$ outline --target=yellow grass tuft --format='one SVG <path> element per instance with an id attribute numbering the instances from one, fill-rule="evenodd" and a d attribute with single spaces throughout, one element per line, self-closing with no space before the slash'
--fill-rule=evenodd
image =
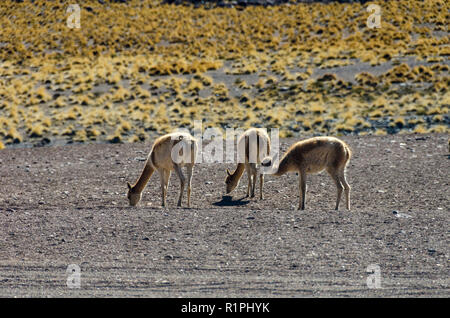
<path id="1" fill-rule="evenodd" d="M 450 133 L 450 127 L 449 129 L 448 125 L 433 125 L 429 130 L 430 133 Z"/>
<path id="2" fill-rule="evenodd" d="M 426 129 L 425 125 L 420 124 L 416 126 L 413 131 L 414 133 L 423 134 L 427 133 L 429 132 L 427 128 Z"/>
<path id="3" fill-rule="evenodd" d="M 387 135 L 387 133 L 385 129 L 377 129 L 374 133 L 374 135 L 378 136 L 382 136 Z"/>
<path id="4" fill-rule="evenodd" d="M 311 112 L 317 114 L 321 114 L 325 112 L 326 112 L 326 108 L 320 103 L 314 102 L 310 104 L 310 108 L 309 108 Z"/>
<path id="5" fill-rule="evenodd" d="M 28 132 L 31 138 L 32 137 L 42 137 L 45 131 L 47 131 L 47 129 L 42 125 L 38 123 L 37 123 L 33 125 L 28 127 Z"/>

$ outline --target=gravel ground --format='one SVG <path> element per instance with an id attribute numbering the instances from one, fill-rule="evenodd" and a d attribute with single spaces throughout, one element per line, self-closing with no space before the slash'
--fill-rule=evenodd
<path id="1" fill-rule="evenodd" d="M 352 188 L 352 210 L 333 211 L 336 193 L 334 185 L 326 173 L 309 177 L 306 210 L 298 212 L 298 181 L 294 173 L 280 177 L 267 176 L 264 191 L 265 199 L 245 198 L 246 174 L 231 197 L 224 194 L 225 168 L 235 168 L 232 164 L 201 164 L 196 166 L 193 179 L 192 208 L 176 208 L 179 180 L 172 174 L 167 208 L 161 208 L 158 174 L 151 178 L 139 207 L 129 207 L 126 198 L 126 181 L 134 182 L 140 173 L 151 144 L 99 144 L 7 149 L 0 151 L 0 297 L 335 297 L 449 297 L 449 172 L 448 135 L 396 135 L 391 136 L 354 136 L 342 137 L 354 151 L 347 172 L 348 180 Z M 69 288 L 67 268 L 71 263 L 80 267 L 80 288 Z M 378 265 L 381 288 L 368 288 L 369 265 Z M 282 152 L 296 140 L 283 138 L 281 145 Z"/>

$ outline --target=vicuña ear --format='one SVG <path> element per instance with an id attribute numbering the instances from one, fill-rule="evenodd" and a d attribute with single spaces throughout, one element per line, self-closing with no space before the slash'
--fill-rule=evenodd
<path id="1" fill-rule="evenodd" d="M 128 181 L 127 183 L 128 189 L 131 190 L 132 188 L 132 187 Z"/>
<path id="2" fill-rule="evenodd" d="M 225 170 L 227 171 L 228 176 L 231 176 L 231 171 L 230 173 L 229 169 Z"/>

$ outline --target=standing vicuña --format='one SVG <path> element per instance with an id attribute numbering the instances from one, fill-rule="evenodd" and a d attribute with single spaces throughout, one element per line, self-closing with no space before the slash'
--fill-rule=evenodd
<path id="1" fill-rule="evenodd" d="M 166 206 L 166 197 L 171 171 L 175 170 L 180 180 L 181 187 L 177 206 L 181 206 L 182 198 L 186 180 L 181 168 L 186 165 L 188 177 L 187 178 L 188 186 L 187 190 L 188 208 L 190 205 L 191 183 L 193 168 L 195 161 L 195 157 L 197 150 L 197 142 L 190 134 L 177 132 L 162 136 L 155 140 L 151 151 L 148 157 L 144 168 L 137 182 L 132 186 L 127 182 L 128 188 L 128 192 L 127 196 L 131 206 L 135 206 L 140 201 L 142 192 L 155 170 L 159 172 L 161 182 L 162 200 L 162 206 Z"/>
<path id="2" fill-rule="evenodd" d="M 314 137 L 296 143 L 290 147 L 281 160 L 276 172 L 273 175 L 280 176 L 290 171 L 295 171 L 299 173 L 299 182 L 300 196 L 299 209 L 305 209 L 306 183 L 306 174 L 318 173 L 325 169 L 331 176 L 337 187 L 337 193 L 336 210 L 338 209 L 341 197 L 342 191 L 345 190 L 347 209 L 350 209 L 350 187 L 346 180 L 345 173 L 345 169 L 351 156 L 351 151 L 347 144 L 337 138 L 331 137 Z M 266 167 L 272 166 L 272 158 L 268 157 L 263 160 L 262 165 Z"/>
<path id="3" fill-rule="evenodd" d="M 239 162 L 235 171 L 232 174 L 227 168 L 226 187 L 226 191 L 227 195 L 237 187 L 245 169 L 247 173 L 248 178 L 247 197 L 251 192 L 251 197 L 255 197 L 255 192 L 256 180 L 258 172 L 255 164 L 260 163 L 264 156 L 270 154 L 270 139 L 265 130 L 258 128 L 250 128 L 243 133 L 239 138 L 237 143 L 238 149 L 244 150 L 244 162 Z M 264 175 L 260 173 L 260 199 L 263 199 L 263 189 Z M 261 147 L 266 147 L 267 152 L 260 153 Z"/>

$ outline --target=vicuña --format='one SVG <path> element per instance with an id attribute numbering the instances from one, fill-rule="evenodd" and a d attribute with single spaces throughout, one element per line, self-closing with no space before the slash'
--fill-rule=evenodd
<path id="1" fill-rule="evenodd" d="M 298 172 L 299 176 L 299 189 L 300 194 L 299 209 L 305 210 L 306 192 L 306 175 L 320 172 L 326 169 L 335 183 L 337 188 L 337 198 L 335 210 L 338 210 L 342 192 L 345 191 L 347 209 L 350 209 L 350 187 L 346 180 L 345 174 L 345 170 L 351 156 L 351 151 L 348 145 L 339 139 L 332 137 L 315 137 L 294 143 L 284 155 L 277 167 L 273 167 L 273 158 L 267 157 L 262 161 L 262 166 L 267 167 L 272 167 L 273 171 L 277 171 L 272 175 L 280 176 L 288 172 L 293 171 Z"/>
<path id="2" fill-rule="evenodd" d="M 265 156 L 270 154 L 270 139 L 267 134 L 266 130 L 258 128 L 250 128 L 243 133 L 239 138 L 237 143 L 238 149 L 244 151 L 244 162 L 239 162 L 235 171 L 232 174 L 227 168 L 227 176 L 225 180 L 226 186 L 226 191 L 227 195 L 237 187 L 245 169 L 247 173 L 248 179 L 247 196 L 251 195 L 251 197 L 255 197 L 255 188 L 258 171 L 257 166 Z M 263 199 L 263 189 L 264 175 L 260 172 L 260 199 Z M 266 152 L 262 152 L 259 150 L 265 150 L 261 147 L 266 147 Z"/>
<path id="3" fill-rule="evenodd" d="M 162 197 L 162 207 L 166 206 L 166 198 L 171 172 L 174 169 L 180 180 L 180 191 L 178 201 L 178 206 L 181 206 L 186 179 L 181 168 L 186 165 L 187 175 L 187 204 L 190 208 L 191 182 L 196 153 L 197 153 L 197 141 L 188 133 L 180 132 L 176 132 L 159 137 L 160 138 L 156 139 L 149 154 L 144 168 L 137 182 L 132 186 L 127 181 L 128 189 L 127 197 L 131 206 L 136 206 L 140 200 L 143 191 L 154 171 L 157 170 L 160 176 Z"/>

